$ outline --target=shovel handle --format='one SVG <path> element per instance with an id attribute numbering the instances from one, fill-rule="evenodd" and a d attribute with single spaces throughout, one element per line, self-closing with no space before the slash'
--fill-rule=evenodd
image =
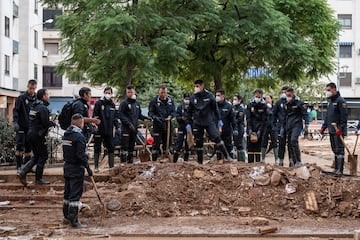
<path id="1" fill-rule="evenodd" d="M 352 155 L 350 150 L 346 144 L 342 135 L 339 136 L 339 137 L 341 141 L 345 147 L 349 155 Z M 338 130 L 337 125 L 336 123 L 332 123 L 332 125 L 336 131 Z"/>
<path id="2" fill-rule="evenodd" d="M 357 146 L 359 135 L 360 134 L 355 134 L 357 135 L 354 147 L 353 151 L 353 155 L 355 155 L 355 151 Z"/>
<path id="3" fill-rule="evenodd" d="M 94 187 L 94 189 L 99 200 L 99 201 L 104 208 L 104 204 L 101 198 L 96 185 L 95 181 L 93 176 L 90 177 L 90 178 Z"/>

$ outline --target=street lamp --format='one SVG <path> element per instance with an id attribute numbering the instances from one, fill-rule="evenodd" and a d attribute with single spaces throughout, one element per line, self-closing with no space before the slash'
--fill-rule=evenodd
<path id="1" fill-rule="evenodd" d="M 41 23 L 37 24 L 34 25 L 29 28 L 32 29 L 36 26 L 47 24 L 50 24 L 54 22 L 54 19 L 50 18 L 51 19 L 48 19 Z"/>

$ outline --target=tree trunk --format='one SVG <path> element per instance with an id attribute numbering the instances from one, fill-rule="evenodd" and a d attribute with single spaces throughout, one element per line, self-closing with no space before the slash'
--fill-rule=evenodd
<path id="1" fill-rule="evenodd" d="M 222 89 L 222 76 L 220 70 L 214 77 L 214 85 L 215 89 L 214 89 L 215 91 L 219 89 Z"/>
<path id="2" fill-rule="evenodd" d="M 128 63 L 127 66 L 127 70 L 126 81 L 124 83 L 124 92 L 126 95 L 126 86 L 130 85 L 132 84 L 133 72 L 134 68 L 134 64 L 130 63 Z"/>

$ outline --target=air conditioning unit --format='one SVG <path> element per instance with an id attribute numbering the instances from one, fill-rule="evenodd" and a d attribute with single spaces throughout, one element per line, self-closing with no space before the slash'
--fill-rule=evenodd
<path id="1" fill-rule="evenodd" d="M 48 51 L 46 50 L 45 49 L 42 53 L 43 58 L 44 57 L 47 57 L 48 55 Z"/>
<path id="2" fill-rule="evenodd" d="M 360 77 L 356 77 L 358 78 L 355 78 L 355 82 L 356 84 L 360 84 Z"/>

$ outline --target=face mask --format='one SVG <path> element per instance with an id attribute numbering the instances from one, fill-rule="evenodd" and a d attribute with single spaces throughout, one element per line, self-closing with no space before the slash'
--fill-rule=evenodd
<path id="1" fill-rule="evenodd" d="M 326 91 L 326 97 L 329 98 L 333 96 L 332 92 L 330 91 Z"/>
<path id="2" fill-rule="evenodd" d="M 291 102 L 293 98 L 291 97 L 286 97 L 287 102 Z"/>
<path id="3" fill-rule="evenodd" d="M 233 100 L 233 105 L 238 105 L 239 103 L 239 101 L 235 100 Z"/>
<path id="4" fill-rule="evenodd" d="M 284 93 L 283 92 L 280 96 L 281 99 L 286 99 L 286 94 Z"/>
<path id="5" fill-rule="evenodd" d="M 184 104 L 189 105 L 190 101 L 190 100 L 185 99 L 184 102 Z"/>
<path id="6" fill-rule="evenodd" d="M 198 87 L 196 87 L 195 86 L 194 91 L 195 94 L 200 92 L 202 90 Z"/>
<path id="7" fill-rule="evenodd" d="M 272 108 L 272 105 L 269 103 L 267 103 L 267 107 L 270 108 Z"/>
<path id="8" fill-rule="evenodd" d="M 259 103 L 261 100 L 261 98 L 254 97 L 254 99 L 255 103 Z"/>
<path id="9" fill-rule="evenodd" d="M 110 100 L 112 96 L 111 94 L 105 94 L 104 97 L 108 100 Z"/>
<path id="10" fill-rule="evenodd" d="M 132 95 L 131 99 L 136 100 L 136 95 L 134 95 L 136 94 Z"/>
<path id="11" fill-rule="evenodd" d="M 215 102 L 220 102 L 221 101 L 221 97 L 220 96 L 216 96 L 215 100 L 217 101 Z"/>

